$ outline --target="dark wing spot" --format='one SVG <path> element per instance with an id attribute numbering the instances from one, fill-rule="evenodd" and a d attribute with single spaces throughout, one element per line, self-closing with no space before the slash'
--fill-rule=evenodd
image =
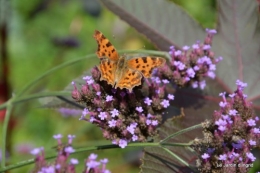
<path id="1" fill-rule="evenodd" d="M 104 44 L 102 47 L 105 48 Z"/>
<path id="2" fill-rule="evenodd" d="M 106 52 L 107 52 L 106 48 L 105 51 Z"/>
<path id="3" fill-rule="evenodd" d="M 108 56 L 110 57 L 111 55 L 109 52 Z"/>
<path id="4" fill-rule="evenodd" d="M 105 56 L 105 53 L 102 53 L 102 56 Z"/>
<path id="5" fill-rule="evenodd" d="M 102 40 L 106 38 L 105 37 L 102 33 L 101 38 Z"/>
<path id="6" fill-rule="evenodd" d="M 140 66 L 141 65 L 137 65 L 136 68 L 138 69 Z"/>
<path id="7" fill-rule="evenodd" d="M 157 64 L 156 63 L 156 59 L 158 58 L 152 57 L 153 65 Z"/>
<path id="8" fill-rule="evenodd" d="M 109 41 L 106 45 L 106 47 L 110 47 L 112 45 Z"/>
<path id="9" fill-rule="evenodd" d="M 129 78 L 127 77 L 124 79 L 129 80 Z"/>
<path id="10" fill-rule="evenodd" d="M 109 73 L 112 74 L 112 70 L 108 70 Z"/>
<path id="11" fill-rule="evenodd" d="M 147 57 L 142 57 L 143 62 L 146 63 L 147 63 Z"/>
<path id="12" fill-rule="evenodd" d="M 109 61 L 107 63 L 110 67 L 110 61 Z"/>
<path id="13" fill-rule="evenodd" d="M 141 71 L 144 75 L 145 71 L 145 70 L 141 70 Z"/>
<path id="14" fill-rule="evenodd" d="M 114 53 L 115 51 L 115 49 L 111 49 L 113 50 L 110 52 Z"/>
<path id="15" fill-rule="evenodd" d="M 134 72 L 130 73 L 134 76 L 135 73 Z"/>
<path id="16" fill-rule="evenodd" d="M 145 66 L 142 66 L 142 68 L 145 68 Z"/>
<path id="17" fill-rule="evenodd" d="M 139 61 L 138 58 L 137 60 L 136 58 L 135 61 L 138 65 Z"/>

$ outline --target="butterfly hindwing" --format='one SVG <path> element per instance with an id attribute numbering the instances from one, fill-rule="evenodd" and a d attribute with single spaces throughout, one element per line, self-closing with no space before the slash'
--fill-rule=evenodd
<path id="1" fill-rule="evenodd" d="M 165 63 L 165 59 L 160 57 L 159 57 L 143 56 L 145 57 L 140 57 L 132 58 L 129 60 L 127 62 L 128 67 L 134 70 L 136 70 L 140 71 L 143 75 L 143 76 L 147 78 L 151 77 L 151 76 L 153 69 L 162 65 Z"/>
<path id="2" fill-rule="evenodd" d="M 142 77 L 141 73 L 138 71 L 127 68 L 123 74 L 124 74 L 120 80 L 116 84 L 115 88 L 118 87 L 121 89 L 126 88 L 131 92 L 134 87 L 137 86 L 141 85 L 141 81 Z"/>

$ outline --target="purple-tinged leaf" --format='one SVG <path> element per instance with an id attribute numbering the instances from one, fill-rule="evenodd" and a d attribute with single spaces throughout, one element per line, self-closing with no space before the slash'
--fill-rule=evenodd
<path id="1" fill-rule="evenodd" d="M 178 47 L 185 45 L 190 45 L 197 41 L 198 39 L 202 39 L 204 35 L 204 32 L 200 26 L 177 5 L 169 1 L 163 0 L 133 0 L 129 1 L 125 0 L 101 0 L 102 3 L 110 10 L 121 18 L 127 22 L 138 31 L 143 34 L 149 39 L 161 50 L 168 51 L 171 45 Z"/>
<path id="2" fill-rule="evenodd" d="M 145 153 L 142 159 L 141 172 L 144 173 L 158 173 L 175 172 L 182 173 L 191 172 L 195 172 L 190 168 L 185 165 L 180 161 L 179 161 L 160 147 L 146 147 L 144 151 Z M 177 129 L 179 129 L 181 124 L 186 119 L 185 116 L 181 116 L 174 119 L 176 120 L 171 119 L 167 120 L 164 124 L 162 128 L 160 130 L 158 138 L 155 139 L 156 142 L 159 142 L 160 140 L 165 138 L 171 134 L 178 131 Z M 189 148 L 177 147 L 166 147 L 172 152 L 183 160 L 185 160 L 191 167 L 195 167 L 196 153 Z M 167 141 L 167 143 L 182 142 L 190 142 L 188 141 L 187 140 L 187 135 L 194 137 L 191 133 L 187 133 L 185 136 L 181 135 Z"/>
<path id="3" fill-rule="evenodd" d="M 244 0 L 235 0 L 231 1 L 227 0 L 223 1 L 223 0 L 218 2 L 219 11 L 218 20 L 218 28 L 217 26 L 218 33 L 213 44 L 214 46 L 213 48 L 216 54 L 223 57 L 223 62 L 219 64 L 217 74 L 219 81 L 222 85 L 224 90 L 225 89 L 228 91 L 232 91 L 236 80 L 239 79 L 244 82 L 248 83 L 248 87 L 245 89 L 245 93 L 247 93 L 249 99 L 253 100 L 260 97 L 260 90 L 259 92 L 260 84 L 260 33 L 259 16 L 257 10 L 258 6 L 255 0 L 242 1 Z"/>

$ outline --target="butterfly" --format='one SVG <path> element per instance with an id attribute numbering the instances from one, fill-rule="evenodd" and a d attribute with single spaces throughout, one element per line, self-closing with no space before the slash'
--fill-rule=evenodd
<path id="1" fill-rule="evenodd" d="M 144 56 L 138 57 L 127 58 L 127 56 L 119 56 L 119 55 L 115 48 L 107 38 L 99 31 L 95 30 L 94 37 L 97 41 L 98 47 L 96 54 L 100 59 L 100 64 L 98 68 L 101 73 L 101 77 L 100 80 L 107 81 L 107 83 L 111 85 L 115 88 L 119 88 L 121 89 L 125 88 L 132 92 L 133 87 L 141 85 L 141 80 L 143 76 L 147 78 L 151 77 L 152 72 L 154 68 L 161 66 L 165 63 L 165 59 L 161 57 Z"/>

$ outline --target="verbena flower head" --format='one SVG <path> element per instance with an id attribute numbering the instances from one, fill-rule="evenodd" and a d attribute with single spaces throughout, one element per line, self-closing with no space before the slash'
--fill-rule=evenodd
<path id="1" fill-rule="evenodd" d="M 260 144 L 260 131 L 258 126 L 257 128 L 257 121 L 259 120 L 254 113 L 252 103 L 247 101 L 243 91 L 247 84 L 242 82 L 238 80 L 236 83 L 237 85 L 237 89 L 234 93 L 229 95 L 230 99 L 226 100 L 224 92 L 219 95 L 224 99 L 219 103 L 220 109 L 214 112 L 212 121 L 208 121 L 208 120 L 203 123 L 203 127 L 204 139 L 195 139 L 192 147 L 201 155 L 197 161 L 197 166 L 200 172 L 204 173 L 209 172 L 234 172 L 241 173 L 248 172 L 249 168 L 253 166 L 252 164 L 256 158 L 251 152 L 253 148 Z M 233 164 L 229 166 L 224 166 L 229 164 Z M 240 164 L 241 166 L 236 166 Z M 221 165 L 223 166 L 216 166 Z"/>
<path id="2" fill-rule="evenodd" d="M 87 160 L 86 160 L 84 173 L 86 172 L 87 173 L 91 172 L 100 173 L 112 173 L 107 169 L 106 168 L 106 164 L 108 163 L 108 159 L 106 158 L 102 159 L 98 161 L 96 160 L 98 156 L 97 155 L 92 153 L 93 154 L 90 154 Z"/>
<path id="3" fill-rule="evenodd" d="M 72 135 L 68 135 L 68 143 L 66 144 L 62 144 L 61 140 L 62 136 L 61 134 L 56 134 L 58 135 L 54 135 L 53 138 L 56 139 L 58 144 L 57 148 L 58 154 L 54 162 L 52 163 L 46 161 L 48 160 L 45 160 L 44 148 L 42 147 L 33 149 L 31 152 L 31 154 L 35 156 L 35 167 L 32 172 L 43 173 L 49 173 L 62 172 L 60 171 L 71 173 L 75 173 L 75 165 L 78 164 L 78 160 L 73 158 L 69 160 L 69 158 L 70 154 L 74 152 L 74 150 L 71 146 L 72 142 L 72 139 L 76 136 Z"/>
<path id="4" fill-rule="evenodd" d="M 190 47 L 185 45 L 182 50 L 177 50 L 171 45 L 169 53 L 171 57 L 170 63 L 166 63 L 164 67 L 159 69 L 158 75 L 161 79 L 166 78 L 173 82 L 175 84 L 180 87 L 189 86 L 196 88 L 200 87 L 200 89 L 204 89 L 206 85 L 205 77 L 215 78 L 216 64 L 223 58 L 214 58 L 214 54 L 211 50 L 211 46 L 213 37 L 216 32 L 215 30 L 206 29 L 207 35 L 203 43 L 198 42 L 194 44 Z"/>
<path id="5" fill-rule="evenodd" d="M 31 154 L 35 156 L 35 166 L 32 172 L 39 173 L 59 173 L 63 172 L 70 173 L 76 173 L 76 171 L 75 166 L 80 163 L 77 159 L 73 158 L 69 159 L 70 154 L 74 152 L 75 151 L 71 145 L 72 141 L 75 137 L 75 135 L 68 135 L 68 140 L 67 144 L 62 144 L 61 140 L 62 136 L 62 135 L 58 134 L 53 136 L 53 138 L 57 140 L 58 144 L 57 148 L 58 152 L 56 159 L 52 162 L 45 160 L 45 156 L 44 149 L 43 147 L 32 149 Z M 95 160 L 97 159 L 97 155 L 93 153 L 92 153 L 85 162 L 85 167 L 83 172 L 86 173 L 90 172 L 90 170 L 99 173 L 97 172 L 104 173 L 110 173 L 110 172 L 106 167 L 107 162 L 108 164 L 108 159 L 102 159 L 99 161 Z"/>
<path id="6" fill-rule="evenodd" d="M 102 129 L 103 135 L 106 139 L 111 140 L 113 144 L 117 144 L 122 148 L 126 147 L 128 142 L 134 141 L 138 141 L 142 142 L 146 141 L 148 137 L 151 137 L 157 134 L 156 128 L 161 122 L 162 118 L 161 116 L 163 111 L 170 106 L 170 102 L 174 99 L 174 95 L 166 95 L 165 86 L 169 83 L 166 79 L 163 81 L 157 77 L 153 77 L 150 79 L 144 79 L 141 86 L 136 87 L 130 92 L 126 89 L 114 88 L 105 81 L 100 81 L 100 72 L 97 67 L 94 67 L 91 72 L 92 76 L 83 77 L 87 84 L 82 85 L 80 90 L 78 90 L 75 83 L 71 83 L 75 86 L 72 92 L 72 96 L 77 102 L 82 103 L 86 106 L 82 113 L 80 120 L 85 120 L 95 124 Z M 151 121 L 151 123 L 147 123 L 147 121 Z"/>

